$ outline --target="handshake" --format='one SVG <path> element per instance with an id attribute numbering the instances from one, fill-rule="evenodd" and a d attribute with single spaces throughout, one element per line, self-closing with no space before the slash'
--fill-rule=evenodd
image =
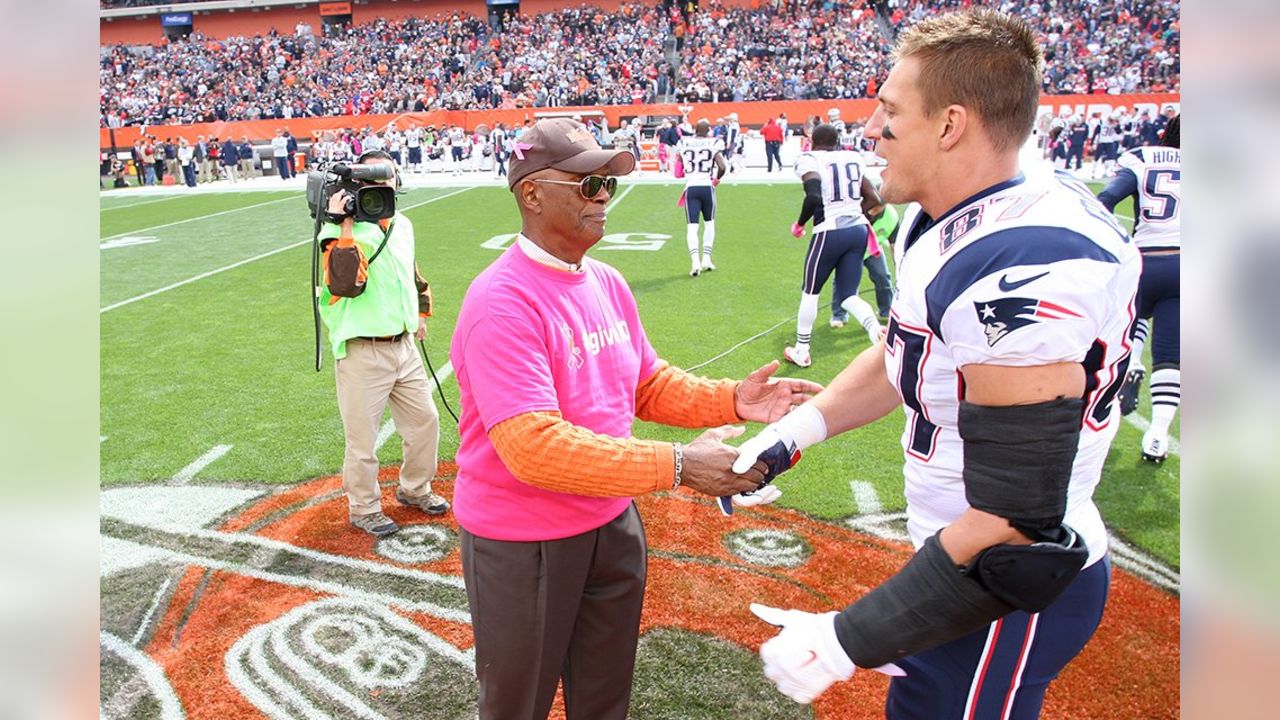
<path id="1" fill-rule="evenodd" d="M 724 439 L 741 435 L 745 430 L 738 425 L 708 430 L 684 449 L 683 485 L 716 497 L 722 513 L 731 516 L 734 505 L 748 507 L 772 503 L 783 493 L 770 484 L 774 478 L 789 469 L 799 461 L 802 449 L 825 438 L 826 428 L 821 413 L 809 405 L 801 405 L 780 420 L 767 426 L 759 433 L 735 449 L 723 443 Z M 726 460 L 732 461 L 726 468 Z"/>

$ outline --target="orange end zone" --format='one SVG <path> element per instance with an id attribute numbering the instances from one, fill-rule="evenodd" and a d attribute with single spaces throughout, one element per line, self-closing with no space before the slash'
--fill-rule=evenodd
<path id="1" fill-rule="evenodd" d="M 228 676 L 229 652 L 258 628 L 273 623 L 301 606 L 346 594 L 306 584 L 339 576 L 357 590 L 395 592 L 378 584 L 384 576 L 396 581 L 395 572 L 431 573 L 443 578 L 456 606 L 461 574 L 454 517 L 430 518 L 393 500 L 396 467 L 383 468 L 385 511 L 397 521 L 444 540 L 439 553 L 419 562 L 390 558 L 375 547 L 374 539 L 350 527 L 338 477 L 318 478 L 250 503 L 217 528 L 224 533 L 245 533 L 274 541 L 256 560 L 246 554 L 245 565 L 267 568 L 256 577 L 243 571 L 190 568 L 179 581 L 145 650 L 163 668 L 189 718 L 229 719 L 261 717 L 263 713 Z M 910 545 L 879 539 L 838 524 L 818 521 L 794 511 L 770 508 L 722 517 L 709 502 L 682 491 L 639 499 L 651 549 L 648 589 L 641 631 L 670 627 L 722 638 L 753 653 L 774 631 L 747 611 L 751 601 L 812 610 L 841 607 L 887 578 L 911 555 Z M 1119 569 L 1115 571 L 1107 613 L 1092 643 L 1049 689 L 1042 718 L 1121 720 L 1178 717 L 1180 600 Z M 888 679 L 875 672 L 859 672 L 852 681 L 833 688 L 813 705 L 819 720 L 881 718 Z M 472 647 L 470 625 L 429 610 L 394 610 L 394 619 L 430 632 L 460 652 Z M 451 498 L 452 482 L 436 483 L 435 491 Z M 310 576 L 298 569 L 303 561 L 317 563 Z M 559 700 L 552 717 L 564 717 Z"/>

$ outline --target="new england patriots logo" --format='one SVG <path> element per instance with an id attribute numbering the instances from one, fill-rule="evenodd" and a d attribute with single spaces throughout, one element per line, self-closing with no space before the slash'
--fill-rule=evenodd
<path id="1" fill-rule="evenodd" d="M 978 318 L 985 327 L 988 345 L 993 346 L 1010 333 L 1022 327 L 1045 320 L 1057 320 L 1069 318 L 1079 318 L 1083 316 L 1057 304 L 1046 301 L 1029 298 L 1014 297 L 974 303 Z"/>

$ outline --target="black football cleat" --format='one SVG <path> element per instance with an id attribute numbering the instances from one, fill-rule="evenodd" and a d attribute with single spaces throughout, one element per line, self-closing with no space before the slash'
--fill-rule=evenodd
<path id="1" fill-rule="evenodd" d="M 1128 415 L 1136 411 L 1138 403 L 1139 392 L 1146 373 L 1141 367 L 1128 372 L 1118 395 L 1121 415 Z"/>

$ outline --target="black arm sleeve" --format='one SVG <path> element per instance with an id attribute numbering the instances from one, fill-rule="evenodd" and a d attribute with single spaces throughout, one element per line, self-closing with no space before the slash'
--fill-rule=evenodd
<path id="1" fill-rule="evenodd" d="M 805 196 L 797 224 L 803 225 L 812 217 L 815 225 L 824 221 L 821 180 L 815 177 L 804 181 Z"/>
<path id="2" fill-rule="evenodd" d="M 1124 198 L 1138 195 L 1138 184 L 1137 177 L 1133 171 L 1127 168 L 1119 168 L 1115 176 L 1103 191 L 1097 197 L 1107 209 L 1113 212 L 1115 208 Z"/>

